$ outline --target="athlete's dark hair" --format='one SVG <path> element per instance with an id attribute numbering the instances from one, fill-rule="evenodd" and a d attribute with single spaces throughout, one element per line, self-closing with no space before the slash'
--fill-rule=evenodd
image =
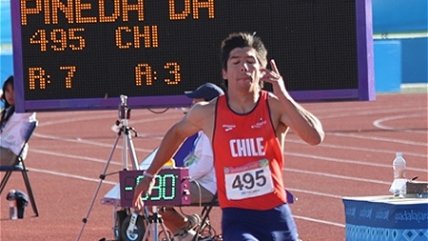
<path id="1" fill-rule="evenodd" d="M 256 50 L 258 60 L 264 68 L 267 64 L 267 50 L 264 45 L 260 37 L 256 36 L 255 37 L 255 33 L 240 32 L 235 33 L 231 33 L 227 38 L 222 41 L 221 48 L 221 54 L 222 68 L 227 70 L 227 60 L 229 59 L 230 53 L 233 49 L 238 48 L 250 47 Z"/>

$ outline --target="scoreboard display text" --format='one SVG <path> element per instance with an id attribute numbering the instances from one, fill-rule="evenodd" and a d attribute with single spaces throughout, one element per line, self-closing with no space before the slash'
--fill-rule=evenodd
<path id="1" fill-rule="evenodd" d="M 130 107 L 162 107 L 190 105 L 191 101 L 183 95 L 184 91 L 194 89 L 207 81 L 222 85 L 220 58 L 220 43 L 229 33 L 239 31 L 254 32 L 262 38 L 269 52 L 268 57 L 274 58 L 290 92 L 299 100 L 316 100 L 345 99 L 368 100 L 372 98 L 371 24 L 369 0 L 270 0 L 266 1 L 254 0 L 69 0 L 12 0 L 15 74 L 18 104 L 17 111 L 71 109 L 101 109 L 117 107 L 120 95 L 128 95 Z"/>

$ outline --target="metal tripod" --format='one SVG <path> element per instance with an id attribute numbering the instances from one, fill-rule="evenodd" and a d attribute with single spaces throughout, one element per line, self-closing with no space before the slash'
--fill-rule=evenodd
<path id="1" fill-rule="evenodd" d="M 128 126 L 128 122 L 130 115 L 130 110 L 127 103 L 127 96 L 121 94 L 120 98 L 121 102 L 119 106 L 119 119 L 116 123 L 115 129 L 118 134 L 114 144 L 104 168 L 103 173 L 99 176 L 100 180 L 97 187 L 93 197 L 90 203 L 86 216 L 82 220 L 82 226 L 79 234 L 76 241 L 80 241 L 82 235 L 87 222 L 102 184 L 106 176 L 119 173 L 117 172 L 106 174 L 109 166 L 118 143 L 122 136 L 123 141 L 122 160 L 122 165 L 123 170 L 128 169 L 129 165 L 129 156 L 133 157 L 132 158 L 132 163 L 133 169 L 138 170 L 139 168 L 136 154 L 134 145 L 132 139 L 132 137 L 137 135 L 137 132 L 132 128 Z"/>
<path id="2" fill-rule="evenodd" d="M 148 237 L 151 229 L 153 233 L 153 241 L 158 241 L 159 239 L 159 225 L 161 226 L 162 232 L 165 236 L 166 240 L 172 240 L 168 231 L 168 230 L 165 225 L 161 216 L 158 211 L 158 207 L 154 206 L 152 208 L 152 214 L 148 216 L 149 226 L 146 230 L 144 234 L 142 241 L 144 241 L 148 240 Z"/>

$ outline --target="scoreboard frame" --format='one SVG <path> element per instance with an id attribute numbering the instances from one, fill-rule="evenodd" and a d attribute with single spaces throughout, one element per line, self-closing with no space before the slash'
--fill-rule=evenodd
<path id="1" fill-rule="evenodd" d="M 14 67 L 16 106 L 16 112 L 67 110 L 110 109 L 117 108 L 120 95 L 128 95 L 128 105 L 133 108 L 157 108 L 190 106 L 191 100 L 184 96 L 184 91 L 193 89 L 203 83 L 212 82 L 221 85 L 222 81 L 216 76 L 203 76 L 199 78 L 180 80 L 162 77 L 163 81 L 169 85 L 159 86 L 152 90 L 144 90 L 147 86 L 141 89 L 141 94 L 116 93 L 111 95 L 106 93 L 105 95 L 84 96 L 72 95 L 67 94 L 67 88 L 57 88 L 49 94 L 41 88 L 40 76 L 46 80 L 45 70 L 55 64 L 55 51 L 46 54 L 53 58 L 41 58 L 44 53 L 33 55 L 27 55 L 28 49 L 35 48 L 35 44 L 31 45 L 29 37 L 23 35 L 24 27 L 21 12 L 22 8 L 21 3 L 27 4 L 25 0 L 11 2 L 12 18 Z M 375 99 L 373 61 L 371 0 L 346 0 L 354 5 L 355 15 L 351 16 L 355 24 L 353 31 L 355 31 L 355 67 L 355 82 L 352 87 L 342 88 L 317 89 L 316 85 L 311 89 L 295 89 L 287 83 L 287 69 L 282 68 L 280 58 L 284 57 L 273 56 L 280 67 L 280 71 L 285 77 L 286 85 L 290 93 L 299 102 L 330 101 L 345 101 L 350 100 L 369 101 Z M 42 32 L 33 31 L 33 37 L 40 35 L 46 30 L 46 36 L 57 36 L 59 31 L 62 37 L 63 30 L 77 41 L 74 32 L 79 31 L 78 24 L 66 24 L 60 18 L 56 24 L 50 22 L 41 27 Z M 164 64 L 164 72 L 176 71 L 180 68 L 184 70 L 184 65 L 179 61 L 159 60 L 151 55 L 150 60 Z M 152 84 L 146 76 L 160 74 L 144 63 L 141 69 L 147 85 Z M 265 43 L 270 52 L 272 42 L 267 40 L 271 33 L 267 31 L 259 35 Z M 28 67 L 29 58 L 36 59 L 40 57 L 40 68 Z M 74 75 L 73 66 L 60 66 L 66 69 L 57 70 L 70 74 L 65 78 Z M 217 39 L 224 39 L 230 32 L 218 31 Z M 36 89 L 39 93 L 33 95 L 28 86 L 31 85 L 37 84 Z M 163 50 L 160 42 L 158 48 L 159 56 L 170 50 Z M 169 0 L 169 4 L 180 2 L 188 3 L 188 0 Z M 107 83 L 119 81 L 112 77 L 111 79 L 99 80 Z M 196 59 L 192 65 L 202 62 L 207 64 L 208 60 Z M 217 0 L 204 0 L 215 4 L 226 4 Z M 180 25 L 191 25 L 196 19 L 186 22 L 181 22 Z M 79 0 L 82 6 L 90 6 L 85 4 L 90 4 L 84 0 Z M 33 0 L 44 4 L 52 0 Z M 220 42 L 209 43 L 214 46 L 220 46 Z M 109 91 L 118 88 L 111 84 Z M 209 18 L 207 12 L 202 13 L 205 18 Z M 78 44 L 69 44 L 68 48 L 74 47 Z M 188 43 L 187 49 L 196 43 Z M 27 21 L 31 22 L 32 15 L 29 15 Z M 244 0 L 233 0 L 237 4 Z M 297 1 L 285 0 L 291 4 Z M 289 68 L 299 68 L 297 64 Z M 183 43 L 177 41 L 176 47 Z M 44 29 L 47 25 L 51 25 L 49 29 Z M 211 59 L 218 56 L 206 56 Z M 95 91 L 91 86 L 88 91 Z M 305 0 L 304 2 L 311 3 L 311 0 Z M 78 54 L 78 50 L 70 54 Z M 214 52 L 219 53 L 219 47 Z M 91 80 L 85 80 L 81 82 L 90 82 Z M 202 0 L 197 0 L 193 2 L 202 2 Z M 220 73 L 221 69 L 214 70 Z M 334 0 L 327 0 L 332 2 L 334 6 Z M 170 18 L 165 20 L 172 22 Z M 162 36 L 158 37 L 161 42 Z M 72 4 L 74 0 L 69 0 Z M 154 1 L 144 1 L 150 3 Z M 80 58 L 83 62 L 85 58 Z M 118 66 L 122 63 L 118 61 Z M 151 68 L 147 71 L 147 66 Z M 184 86 L 184 82 L 189 83 Z M 83 87 L 78 87 L 83 91 Z M 251 2 L 254 0 L 245 0 Z M 306 71 L 302 69 L 298 71 Z M 149 86 L 147 89 L 153 88 Z M 177 56 L 180 57 L 177 51 Z"/>

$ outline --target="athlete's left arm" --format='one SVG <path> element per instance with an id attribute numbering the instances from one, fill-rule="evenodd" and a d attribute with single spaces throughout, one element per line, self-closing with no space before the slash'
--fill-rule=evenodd
<path id="1" fill-rule="evenodd" d="M 323 141 L 325 134 L 321 123 L 318 118 L 295 101 L 289 94 L 285 86 L 284 81 L 277 68 L 273 59 L 269 62 L 273 70 L 263 69 L 264 75 L 262 80 L 271 83 L 273 88 L 273 94 L 276 96 L 271 96 L 269 101 L 273 116 L 277 116 L 280 122 L 292 129 L 306 142 L 312 145 L 317 145 Z"/>

